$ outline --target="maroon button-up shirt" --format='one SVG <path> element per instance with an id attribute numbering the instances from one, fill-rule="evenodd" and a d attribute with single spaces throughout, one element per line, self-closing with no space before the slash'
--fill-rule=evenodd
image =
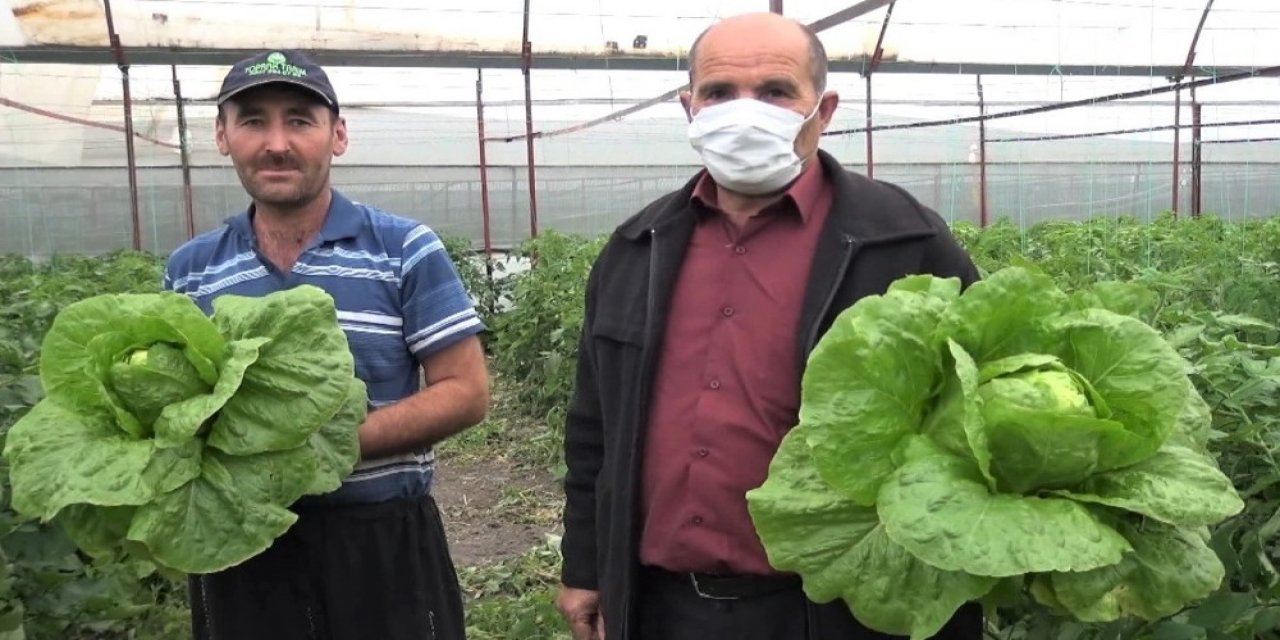
<path id="1" fill-rule="evenodd" d="M 643 465 L 641 563 L 674 571 L 753 574 L 774 574 L 749 516 L 745 494 L 765 482 L 770 462 L 786 432 L 797 423 L 800 398 L 800 365 L 796 345 L 803 299 L 815 245 L 832 204 L 832 189 L 819 163 L 812 161 L 784 197 L 737 229 L 717 207 L 716 184 L 705 174 L 692 195 L 699 218 L 674 289 L 672 303 L 657 369 Z"/>

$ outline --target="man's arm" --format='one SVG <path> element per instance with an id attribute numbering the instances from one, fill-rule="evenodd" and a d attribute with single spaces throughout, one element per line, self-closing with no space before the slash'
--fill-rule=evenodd
<path id="1" fill-rule="evenodd" d="M 423 363 L 425 387 L 413 395 L 395 404 L 371 412 L 359 430 L 360 454 L 362 459 L 374 459 L 424 449 L 481 422 L 486 415 L 489 402 L 489 378 L 480 339 L 473 335 L 426 357 Z"/>
<path id="2" fill-rule="evenodd" d="M 562 585 L 556 605 L 569 624 L 575 640 L 589 640 L 603 637 L 603 625 L 599 615 L 597 560 L 596 484 L 604 459 L 603 429 L 593 347 L 590 337 L 590 329 L 594 314 L 594 271 L 588 280 L 583 328 L 580 341 L 575 385 L 565 424 L 565 458 L 567 470 L 564 482 L 566 500 L 563 514 L 564 532 L 561 544 L 562 557 L 561 580 Z"/>

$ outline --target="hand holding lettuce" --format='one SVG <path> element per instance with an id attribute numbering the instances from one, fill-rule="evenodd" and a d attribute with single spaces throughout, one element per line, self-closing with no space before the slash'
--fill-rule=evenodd
<path id="1" fill-rule="evenodd" d="M 800 424 L 786 436 L 763 486 L 747 494 L 751 513 L 773 566 L 802 575 L 808 596 L 822 603 L 842 597 L 859 621 L 882 632 L 925 638 L 937 633 L 960 605 L 1015 586 L 1050 608 L 1084 621 L 1110 621 L 1126 615 L 1152 619 L 1168 616 L 1218 588 L 1225 570 L 1206 544 L 1207 527 L 1240 512 L 1244 504 L 1205 448 L 1210 412 L 1186 375 L 1187 364 L 1152 328 L 1129 314 L 1134 300 L 1113 286 L 1069 298 L 1046 277 L 1010 267 L 960 293 L 958 280 L 916 275 L 896 282 L 885 295 L 865 299 L 843 313 L 812 354 L 804 377 Z"/>
<path id="2" fill-rule="evenodd" d="M 235 565 L 265 549 L 297 519 L 287 507 L 302 496 L 336 490 L 358 458 L 357 427 L 366 417 L 366 386 L 354 376 L 354 365 L 331 298 L 319 288 L 304 286 L 258 298 L 224 296 L 214 301 L 214 316 L 208 317 L 187 297 L 178 293 L 102 295 L 70 305 L 59 314 L 43 342 L 39 374 L 47 396 L 9 430 L 3 452 L 10 466 L 13 509 L 24 515 L 58 522 L 84 551 L 96 556 L 127 553 L 180 572 L 205 573 Z"/>

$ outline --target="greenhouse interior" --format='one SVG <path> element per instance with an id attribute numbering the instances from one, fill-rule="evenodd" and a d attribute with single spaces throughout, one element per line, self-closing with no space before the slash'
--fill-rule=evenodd
<path id="1" fill-rule="evenodd" d="M 845 464 L 819 459 L 845 440 L 818 441 L 820 410 L 799 412 L 817 471 L 804 475 L 780 462 L 764 486 L 748 495 L 771 559 L 801 574 L 809 598 L 845 602 L 860 623 L 915 639 L 931 637 L 953 604 L 981 602 L 985 638 L 1004 640 L 1280 640 L 1280 191 L 1280 0 L 81 0 L 0 0 L 0 434 L 22 433 L 0 465 L 0 639 L 153 640 L 191 636 L 191 597 L 184 573 L 143 552 L 139 520 L 87 520 L 86 511 L 31 513 L 21 450 L 30 423 L 78 366 L 57 362 L 73 348 L 89 353 L 102 343 L 60 338 L 80 305 L 107 295 L 158 295 L 174 250 L 249 210 L 253 200 L 215 139 L 218 89 L 235 62 L 264 51 L 302 50 L 326 70 L 341 104 L 350 146 L 332 161 L 331 186 L 352 200 L 413 221 L 438 235 L 482 322 L 493 396 L 485 422 L 438 445 L 433 484 L 458 569 L 471 640 L 584 640 L 559 614 L 571 403 L 592 363 L 582 344 L 632 348 L 652 335 L 591 321 L 587 276 L 617 227 L 704 171 L 680 95 L 690 86 L 690 52 L 698 36 L 732 15 L 772 11 L 806 26 L 824 46 L 837 107 L 818 145 L 849 172 L 899 187 L 936 216 L 974 264 L 975 284 L 907 278 L 850 307 L 831 324 L 845 337 L 814 350 L 814 358 L 856 344 L 845 360 L 804 379 L 803 404 L 828 402 L 838 414 L 927 368 L 917 399 L 874 406 L 919 420 L 904 432 L 867 434 Z M 860 473 L 892 464 L 896 475 L 936 450 L 912 447 L 949 429 L 951 451 L 968 455 L 971 493 L 919 498 L 906 483 L 867 495 Z M 996 452 L 994 385 L 1009 378 L 1054 409 L 1014 407 L 1052 446 L 1026 439 Z M 995 468 L 1012 449 L 1027 459 L 1024 478 L 1094 452 L 1082 476 L 1041 485 Z M 69 436 L 45 447 L 66 478 L 96 449 Z M 927 505 L 910 527 L 897 527 L 889 495 Z M 343 330 L 400 335 L 400 325 L 351 327 L 351 317 L 373 318 L 363 307 L 336 314 Z M 1037 520 L 1037 506 L 1057 502 L 1076 510 L 1077 520 Z M 171 539 L 207 535 L 196 508 Z M 1092 436 L 1053 434 L 1085 424 L 1066 405 L 1088 409 Z M 1092 565 L 1087 550 L 1109 540 L 1120 546 Z M 98 500 L 114 516 L 149 507 Z M 99 384 L 97 393 L 121 416 L 117 392 Z M 912 300 L 918 315 L 896 317 L 891 305 Z M 916 368 L 908 357 L 927 347 L 936 359 Z M 932 312 L 932 334 L 906 335 Z M 1142 455 L 1115 462 L 1116 448 L 1133 445 Z M 869 413 L 848 429 L 881 429 Z M 891 367 L 876 379 L 858 378 L 870 366 Z M 920 418 L 950 407 L 961 419 Z M 1041 372 L 1071 389 L 1030 381 Z M 972 507 L 950 521 L 930 513 Z M 203 273 L 231 268 L 244 253 Z"/>

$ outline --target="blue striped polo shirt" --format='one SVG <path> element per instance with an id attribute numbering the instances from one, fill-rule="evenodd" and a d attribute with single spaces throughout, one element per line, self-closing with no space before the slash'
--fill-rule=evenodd
<path id="1" fill-rule="evenodd" d="M 439 237 L 424 224 L 349 200 L 335 190 L 328 215 L 317 240 L 308 247 L 287 274 L 259 255 L 248 211 L 227 219 L 224 225 L 186 242 L 169 256 L 163 287 L 191 296 L 207 315 L 212 313 L 212 301 L 221 295 L 261 296 L 308 283 L 326 290 L 335 300 L 338 320 L 354 356 L 356 375 L 367 384 L 371 410 L 388 406 L 420 390 L 421 360 L 485 329 Z M 421 495 L 430 489 L 434 457 L 429 449 L 383 459 L 361 461 L 339 490 L 321 497 L 304 497 L 307 503 L 375 502 Z"/>

